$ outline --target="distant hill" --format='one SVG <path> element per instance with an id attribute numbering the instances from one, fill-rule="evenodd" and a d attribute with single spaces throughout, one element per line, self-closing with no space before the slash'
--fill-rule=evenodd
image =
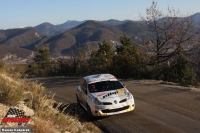
<path id="1" fill-rule="evenodd" d="M 49 36 L 50 35 L 56 35 L 62 33 L 71 29 L 88 21 L 90 20 L 79 21 L 73 20 L 69 20 L 64 23 L 56 25 L 53 25 L 47 22 L 45 23 L 40 24 L 37 26 L 35 28 L 45 35 Z M 109 19 L 109 20 L 100 21 L 96 21 L 99 22 L 110 25 L 115 26 L 123 24 L 127 22 L 133 22 L 140 23 L 139 21 L 125 20 L 122 21 L 113 19 Z M 195 24 L 200 25 L 200 13 L 195 13 L 197 14 L 194 14 L 190 16 L 188 16 L 188 17 L 193 19 L 195 23 Z M 164 18 L 163 18 L 158 21 L 161 22 L 166 18 Z"/>
<path id="2" fill-rule="evenodd" d="M 29 50 L 17 47 L 10 46 L 0 45 L 0 59 L 8 62 L 9 61 L 19 61 L 19 62 L 21 61 L 26 62 L 26 61 L 31 59 L 34 55 L 34 52 Z"/>
<path id="3" fill-rule="evenodd" d="M 68 21 L 62 24 L 56 25 L 51 24 L 46 22 L 38 25 L 39 26 L 34 27 L 38 30 L 45 35 L 49 36 L 50 35 L 54 35 L 62 33 L 71 29 L 77 26 L 86 22 L 86 21 L 90 21 L 88 20 L 80 21 L 72 20 L 68 20 Z M 108 20 L 102 21 L 97 21 L 100 22 L 110 25 L 119 25 L 124 23 L 128 21 L 128 20 L 121 21 L 112 19 Z"/>
<path id="4" fill-rule="evenodd" d="M 121 25 L 116 26 L 125 34 L 129 36 L 132 40 L 133 44 L 141 45 L 145 43 L 144 42 L 148 40 L 153 41 L 154 35 L 150 32 L 149 31 L 149 27 L 143 23 L 139 22 L 127 21 L 127 22 Z"/>
<path id="5" fill-rule="evenodd" d="M 200 13 L 196 13 L 188 17 L 191 18 L 193 20 L 196 25 L 200 25 Z"/>
<path id="6" fill-rule="evenodd" d="M 68 21 L 62 24 L 56 25 L 58 26 L 65 29 L 69 29 L 68 30 L 77 26 L 87 21 L 90 21 L 88 20 L 80 21 L 72 20 L 68 20 Z M 125 23 L 127 21 L 129 20 L 127 20 L 121 21 L 113 19 L 109 19 L 111 20 L 97 21 L 100 22 L 110 25 L 119 25 Z"/>
<path id="7" fill-rule="evenodd" d="M 38 45 L 42 45 L 49 46 L 51 51 L 51 55 L 56 56 L 65 55 L 69 55 L 70 53 L 74 53 L 78 51 L 79 49 L 83 49 L 89 53 L 90 53 L 92 49 L 94 49 L 98 48 L 98 43 L 103 41 L 105 39 L 109 40 L 113 46 L 120 45 L 120 37 L 124 34 L 126 34 L 133 39 L 133 43 L 139 44 L 143 44 L 144 40 L 148 40 L 151 35 L 146 31 L 145 26 L 142 26 L 141 23 L 137 23 L 132 21 L 128 21 L 120 25 L 109 25 L 98 21 L 94 21 L 90 20 L 75 27 L 68 31 L 58 35 L 42 39 L 38 44 Z"/>
<path id="8" fill-rule="evenodd" d="M 65 32 L 66 30 L 60 27 L 47 22 L 43 23 L 34 27 L 36 29 L 45 35 L 46 35 L 46 36 L 59 34 Z"/>
<path id="9" fill-rule="evenodd" d="M 82 48 L 86 50 L 87 51 L 91 51 L 91 49 L 96 48 L 98 47 L 98 43 L 103 41 L 105 39 L 114 41 L 119 43 L 119 38 L 123 33 L 116 27 L 99 22 L 90 20 L 68 31 L 71 35 L 73 35 L 76 40 L 76 42 L 73 46 L 68 49 L 62 51 L 62 54 L 66 54 L 71 52 L 73 51 L 77 51 L 77 49 Z"/>
<path id="10" fill-rule="evenodd" d="M 10 46 L 22 47 L 28 45 L 29 45 L 36 42 L 40 40 L 45 36 L 37 30 L 33 28 L 28 28 L 30 29 L 26 28 L 28 29 L 14 29 L 4 30 L 0 30 L 0 46 L 1 44 L 5 45 Z"/>
<path id="11" fill-rule="evenodd" d="M 66 55 L 72 53 L 76 51 L 80 48 L 84 48 L 86 50 L 91 51 L 91 48 L 97 48 L 98 41 L 99 42 L 104 40 L 102 39 L 114 40 L 118 40 L 119 43 L 119 38 L 122 33 L 117 27 L 111 26 L 100 22 L 94 21 L 88 21 L 68 31 L 61 34 L 49 37 L 46 37 L 37 42 L 37 45 L 42 45 L 49 46 L 50 48 L 51 54 L 54 56 Z M 86 47 L 85 45 L 87 45 L 87 49 Z M 31 48 L 31 47 L 32 46 L 28 47 Z"/>
<path id="12" fill-rule="evenodd" d="M 115 39 L 114 38 L 116 37 L 115 34 L 119 34 L 122 32 L 115 27 L 101 22 L 100 22 L 89 20 L 91 21 L 88 21 L 70 30 L 69 33 L 70 33 L 75 36 L 76 36 L 76 37 L 79 41 L 76 43 L 84 43 L 88 41 L 94 41 L 101 40 L 107 38 Z M 109 33 L 107 34 L 105 35 L 107 36 L 103 36 L 104 34 L 102 33 L 107 32 Z"/>
<path id="13" fill-rule="evenodd" d="M 100 22 L 110 25 L 118 25 L 123 24 L 128 21 L 130 20 L 118 21 L 120 20 L 111 19 L 110 20 L 100 21 Z"/>
<path id="14" fill-rule="evenodd" d="M 59 26 L 61 28 L 68 30 L 81 24 L 87 21 L 80 21 L 72 20 L 68 20 L 68 21 L 62 24 L 56 25 Z"/>

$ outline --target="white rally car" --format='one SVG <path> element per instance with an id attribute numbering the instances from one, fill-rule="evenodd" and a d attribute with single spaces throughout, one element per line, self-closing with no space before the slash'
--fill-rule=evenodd
<path id="1" fill-rule="evenodd" d="M 122 83 L 116 79 L 114 75 L 108 74 L 99 74 L 95 75 L 92 75 L 84 77 L 81 80 L 81 85 L 78 86 L 76 94 L 77 100 L 77 101 L 88 113 L 89 119 L 90 119 L 94 116 L 106 116 L 118 114 L 128 112 L 134 110 L 135 106 L 133 95 L 128 91 Z"/>

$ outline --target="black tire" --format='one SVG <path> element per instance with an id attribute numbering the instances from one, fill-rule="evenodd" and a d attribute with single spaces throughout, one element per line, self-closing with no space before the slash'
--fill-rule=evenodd
<path id="1" fill-rule="evenodd" d="M 92 115 L 91 110 L 89 106 L 90 105 L 87 105 L 87 109 L 88 119 L 90 121 L 94 119 L 94 117 Z"/>
<path id="2" fill-rule="evenodd" d="M 80 106 L 80 102 L 78 96 L 76 94 L 77 102 Z"/>

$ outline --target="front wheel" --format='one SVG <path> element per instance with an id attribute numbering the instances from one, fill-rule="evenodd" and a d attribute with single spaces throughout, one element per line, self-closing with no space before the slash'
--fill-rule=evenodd
<path id="1" fill-rule="evenodd" d="M 92 115 L 91 110 L 88 104 L 87 107 L 88 120 L 93 120 L 94 117 Z"/>
<path id="2" fill-rule="evenodd" d="M 80 106 L 80 101 L 77 95 L 76 94 L 77 102 Z"/>

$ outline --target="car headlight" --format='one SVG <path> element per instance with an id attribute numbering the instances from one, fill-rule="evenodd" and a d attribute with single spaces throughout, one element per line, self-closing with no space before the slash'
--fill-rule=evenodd
<path id="1" fill-rule="evenodd" d="M 94 98 L 93 101 L 95 105 L 103 105 L 102 101 L 101 103 L 97 98 Z"/>
<path id="2" fill-rule="evenodd" d="M 128 100 L 132 99 L 132 95 L 129 91 L 127 94 L 127 100 Z"/>

